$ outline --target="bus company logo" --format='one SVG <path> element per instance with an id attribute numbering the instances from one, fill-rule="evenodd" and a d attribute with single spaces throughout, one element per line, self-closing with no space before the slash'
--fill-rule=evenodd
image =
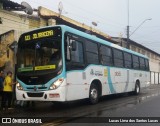
<path id="1" fill-rule="evenodd" d="M 2 118 L 2 123 L 11 123 L 11 118 Z"/>
<path id="2" fill-rule="evenodd" d="M 37 91 L 37 87 L 35 85 L 34 87 L 34 91 Z"/>
<path id="3" fill-rule="evenodd" d="M 102 71 L 95 71 L 95 76 L 103 76 L 103 75 Z"/>
<path id="4" fill-rule="evenodd" d="M 115 76 L 121 76 L 121 72 L 120 71 L 116 71 L 115 74 Z"/>

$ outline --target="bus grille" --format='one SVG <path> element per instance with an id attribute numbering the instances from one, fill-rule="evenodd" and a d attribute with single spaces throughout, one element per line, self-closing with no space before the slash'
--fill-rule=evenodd
<path id="1" fill-rule="evenodd" d="M 44 92 L 43 94 L 43 92 L 39 93 L 31 93 L 29 92 L 27 93 L 28 97 L 43 97 Z"/>
<path id="2" fill-rule="evenodd" d="M 43 90 L 47 89 L 47 87 L 38 87 L 38 89 Z M 27 87 L 27 89 L 32 90 L 34 90 L 34 87 Z"/>

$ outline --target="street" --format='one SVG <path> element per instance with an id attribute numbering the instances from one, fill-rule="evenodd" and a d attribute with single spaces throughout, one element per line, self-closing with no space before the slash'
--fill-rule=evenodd
<path id="1" fill-rule="evenodd" d="M 42 124 L 36 124 L 39 125 L 47 126 L 54 125 L 60 125 L 64 126 L 75 125 L 75 123 L 77 123 L 76 125 L 81 125 L 83 122 L 83 125 L 95 125 L 98 123 L 100 125 L 108 125 L 104 122 L 96 122 L 95 119 L 97 118 L 103 119 L 103 117 L 155 117 L 159 117 L 160 113 L 159 105 L 160 97 L 160 86 L 158 85 L 152 85 L 145 90 L 141 90 L 141 94 L 137 96 L 133 95 L 124 94 L 111 96 L 102 97 L 99 103 L 95 105 L 89 105 L 87 101 L 85 100 L 76 101 L 63 104 L 56 104 L 49 102 L 35 102 L 35 104 L 31 105 L 28 107 L 16 107 L 16 108 L 12 110 L 2 111 L 0 112 L 0 116 L 4 118 L 8 117 L 31 118 L 42 118 Z M 152 124 L 150 123 L 138 123 L 139 124 L 144 125 L 159 125 L 155 123 Z M 117 125 L 117 123 L 109 123 L 109 125 Z M 124 125 L 124 123 L 118 123 L 118 125 Z M 133 123 L 133 124 L 137 125 L 137 123 Z M 125 125 L 130 125 L 126 123 Z"/>

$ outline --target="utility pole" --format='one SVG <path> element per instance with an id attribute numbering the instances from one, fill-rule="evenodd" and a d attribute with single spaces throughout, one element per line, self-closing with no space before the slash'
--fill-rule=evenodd
<path id="1" fill-rule="evenodd" d="M 127 27 L 127 49 L 130 49 L 129 38 L 129 24 Z"/>
<path id="2" fill-rule="evenodd" d="M 129 34 L 129 0 L 127 1 L 128 3 L 127 2 L 128 6 L 127 10 L 128 14 L 128 19 L 127 32 L 127 49 L 130 49 L 129 38 L 130 37 Z"/>
<path id="3" fill-rule="evenodd" d="M 128 1 L 128 11 L 127 9 L 128 13 L 128 19 L 127 32 L 127 49 L 130 49 L 130 39 L 129 39 L 131 35 L 135 33 L 135 31 L 137 31 L 146 21 L 151 20 L 152 20 L 152 18 L 146 19 L 134 30 L 130 35 L 129 30 L 129 0 Z"/>

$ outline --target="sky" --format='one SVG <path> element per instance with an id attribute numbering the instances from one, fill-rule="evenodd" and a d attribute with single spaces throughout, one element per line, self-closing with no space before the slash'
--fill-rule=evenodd
<path id="1" fill-rule="evenodd" d="M 36 0 L 38 1 L 32 0 L 25 0 L 25 2 L 28 2 L 32 7 L 33 8 L 38 8 L 38 6 L 42 6 L 47 8 L 56 12 L 58 12 L 58 6 L 60 2 L 62 3 L 63 7 L 62 15 L 66 16 L 75 20 L 79 22 L 95 28 L 113 37 L 118 37 L 123 36 L 121 37 L 126 38 L 127 29 L 127 25 L 129 25 L 130 30 L 129 34 L 131 35 L 130 38 L 132 40 L 147 47 L 160 54 L 160 13 L 159 15 L 160 9 L 160 0 Z M 24 0 L 11 0 L 15 2 L 16 2 L 20 4 Z M 96 22 L 98 26 L 93 26 L 91 22 Z M 152 19 L 150 20 L 147 19 Z"/>

